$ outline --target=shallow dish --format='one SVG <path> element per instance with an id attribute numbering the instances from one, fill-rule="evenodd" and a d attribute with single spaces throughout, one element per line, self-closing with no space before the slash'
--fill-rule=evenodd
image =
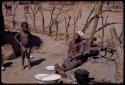
<path id="1" fill-rule="evenodd" d="M 54 70 L 54 66 L 47 66 L 46 69 L 52 71 Z"/>

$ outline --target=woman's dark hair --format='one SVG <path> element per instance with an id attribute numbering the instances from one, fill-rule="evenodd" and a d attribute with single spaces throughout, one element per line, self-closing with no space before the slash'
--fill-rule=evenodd
<path id="1" fill-rule="evenodd" d="M 82 42 L 80 41 L 82 40 L 79 35 L 76 35 L 79 37 L 75 40 L 75 44 L 76 43 Z"/>
<path id="2" fill-rule="evenodd" d="M 21 25 L 22 30 L 24 27 L 24 29 L 29 27 L 28 23 L 26 22 L 22 22 Z"/>
<path id="3" fill-rule="evenodd" d="M 94 37 L 93 41 L 96 41 L 97 39 L 98 38 Z"/>

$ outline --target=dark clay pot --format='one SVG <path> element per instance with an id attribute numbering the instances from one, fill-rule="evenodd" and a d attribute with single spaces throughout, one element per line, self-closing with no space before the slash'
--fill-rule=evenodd
<path id="1" fill-rule="evenodd" d="M 99 50 L 95 49 L 91 49 L 90 51 L 90 55 L 93 56 L 97 56 L 99 54 Z"/>
<path id="2" fill-rule="evenodd" d="M 74 73 L 76 80 L 78 83 L 79 84 L 88 84 L 89 80 L 89 72 L 83 69 L 77 69 Z"/>

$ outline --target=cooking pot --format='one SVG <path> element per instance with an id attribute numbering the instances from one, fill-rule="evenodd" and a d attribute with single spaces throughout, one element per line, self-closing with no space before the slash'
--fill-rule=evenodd
<path id="1" fill-rule="evenodd" d="M 74 73 L 76 80 L 78 84 L 87 84 L 89 81 L 89 72 L 87 70 L 81 69 L 77 69 Z"/>

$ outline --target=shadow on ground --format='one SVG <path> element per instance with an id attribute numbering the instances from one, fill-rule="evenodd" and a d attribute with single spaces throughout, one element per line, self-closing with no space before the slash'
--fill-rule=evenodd
<path id="1" fill-rule="evenodd" d="M 42 58 L 44 59 L 40 59 L 32 61 L 32 66 L 38 65 L 42 62 L 46 60 L 47 59 Z"/>
<path id="2" fill-rule="evenodd" d="M 8 62 L 4 64 L 5 68 L 8 67 L 9 67 L 14 63 L 10 62 Z"/>
<path id="3" fill-rule="evenodd" d="M 11 44 L 15 52 L 16 56 L 17 57 L 21 55 L 20 52 L 20 46 L 15 40 L 15 38 L 14 38 L 17 33 L 18 32 L 13 32 L 8 31 L 4 32 L 3 40 L 4 38 L 3 42 L 4 44 L 8 43 Z M 31 47 L 35 47 L 38 48 L 42 45 L 43 41 L 37 36 L 36 35 L 32 35 L 32 37 L 31 44 L 32 42 Z"/>

